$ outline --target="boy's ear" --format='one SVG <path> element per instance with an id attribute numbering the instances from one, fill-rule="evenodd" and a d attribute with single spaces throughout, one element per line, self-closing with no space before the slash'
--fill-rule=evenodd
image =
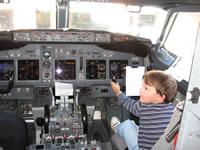
<path id="1" fill-rule="evenodd" d="M 160 100 L 163 102 L 165 100 L 166 96 L 164 95 L 161 96 L 160 94 Z"/>

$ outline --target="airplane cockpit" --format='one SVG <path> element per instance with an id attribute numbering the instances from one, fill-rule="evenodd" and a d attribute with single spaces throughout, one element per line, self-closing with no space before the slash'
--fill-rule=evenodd
<path id="1" fill-rule="evenodd" d="M 96 0 L 92 1 L 72 0 L 42 0 L 38 1 L 34 0 L 5 0 L 0 2 L 0 115 L 7 114 L 15 115 L 24 119 L 27 125 L 27 131 L 28 133 L 26 149 L 29 150 L 115 150 L 116 148 L 111 141 L 111 137 L 113 132 L 110 126 L 110 120 L 113 116 L 117 116 L 122 121 L 130 118 L 135 120 L 139 123 L 138 118 L 131 114 L 120 105 L 118 100 L 110 85 L 111 81 L 118 82 L 122 92 L 128 93 L 127 85 L 130 82 L 127 76 L 129 67 L 135 71 L 130 78 L 138 80 L 138 75 L 142 68 L 143 73 L 150 70 L 165 70 L 174 75 L 178 84 L 178 90 L 174 105 L 179 102 L 187 99 L 187 91 L 192 89 L 194 84 L 190 84 L 192 72 L 192 67 L 197 54 L 199 37 L 200 5 L 199 1 L 175 1 L 170 2 L 163 0 L 159 2 L 151 1 L 140 1 L 134 0 L 124 1 Z M 176 150 L 182 149 L 180 142 L 182 140 L 186 140 L 186 137 L 180 133 L 180 139 Z M 129 96 L 139 100 L 139 94 Z M 198 145 L 197 142 L 191 147 L 195 149 Z M 188 124 L 182 124 L 184 128 Z M 129 5 L 138 7 L 128 7 Z M 188 130 L 190 136 L 192 133 Z M 198 119 L 198 112 L 196 115 Z"/>

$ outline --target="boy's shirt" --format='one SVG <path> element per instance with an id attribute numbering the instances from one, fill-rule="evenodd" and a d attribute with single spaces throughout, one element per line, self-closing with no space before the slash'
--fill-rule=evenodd
<path id="1" fill-rule="evenodd" d="M 140 149 L 151 149 L 164 132 L 172 116 L 174 107 L 173 107 L 172 103 L 166 104 L 143 103 L 142 104 L 139 100 L 135 100 L 131 99 L 124 94 L 122 93 L 118 96 L 118 100 L 119 99 L 121 104 L 129 111 L 136 116 L 140 118 L 139 130 L 138 139 L 138 144 Z"/>

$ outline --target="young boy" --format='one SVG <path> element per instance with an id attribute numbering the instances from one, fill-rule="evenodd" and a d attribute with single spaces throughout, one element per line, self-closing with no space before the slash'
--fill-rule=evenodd
<path id="1" fill-rule="evenodd" d="M 111 82 L 112 88 L 118 98 L 120 102 L 125 108 L 136 116 L 140 118 L 139 127 L 132 121 L 127 120 L 122 123 L 119 122 L 118 118 L 114 117 L 111 120 L 111 125 L 112 129 L 122 137 L 125 141 L 127 145 L 129 150 L 140 150 L 138 149 L 150 150 L 164 132 L 168 124 L 173 113 L 173 105 L 172 103 L 176 95 L 177 88 L 177 84 L 175 79 L 171 76 L 162 71 L 157 71 L 149 71 L 144 74 L 143 78 L 143 82 L 142 86 L 140 90 L 140 100 L 135 100 L 131 99 L 125 95 L 120 91 L 120 87 L 118 83 Z"/>

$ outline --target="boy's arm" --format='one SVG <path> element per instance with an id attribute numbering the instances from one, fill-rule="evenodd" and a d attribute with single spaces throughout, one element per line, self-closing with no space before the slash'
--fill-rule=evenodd
<path id="1" fill-rule="evenodd" d="M 112 82 L 110 83 L 114 93 L 115 93 L 117 97 L 122 93 L 120 89 L 119 83 L 118 82 L 114 83 L 116 82 Z"/>
<path id="2" fill-rule="evenodd" d="M 118 97 L 119 100 L 121 105 L 130 112 L 134 114 L 135 116 L 139 117 L 141 104 L 139 100 L 135 100 L 128 97 L 124 94 L 122 93 L 120 93 Z"/>
<path id="3" fill-rule="evenodd" d="M 130 98 L 125 95 L 121 92 L 120 87 L 118 83 L 110 82 L 112 83 L 110 83 L 113 90 L 118 98 L 120 102 L 124 107 L 125 108 L 136 116 L 140 117 L 139 116 L 139 112 L 141 104 L 139 101 L 130 99 Z"/>

